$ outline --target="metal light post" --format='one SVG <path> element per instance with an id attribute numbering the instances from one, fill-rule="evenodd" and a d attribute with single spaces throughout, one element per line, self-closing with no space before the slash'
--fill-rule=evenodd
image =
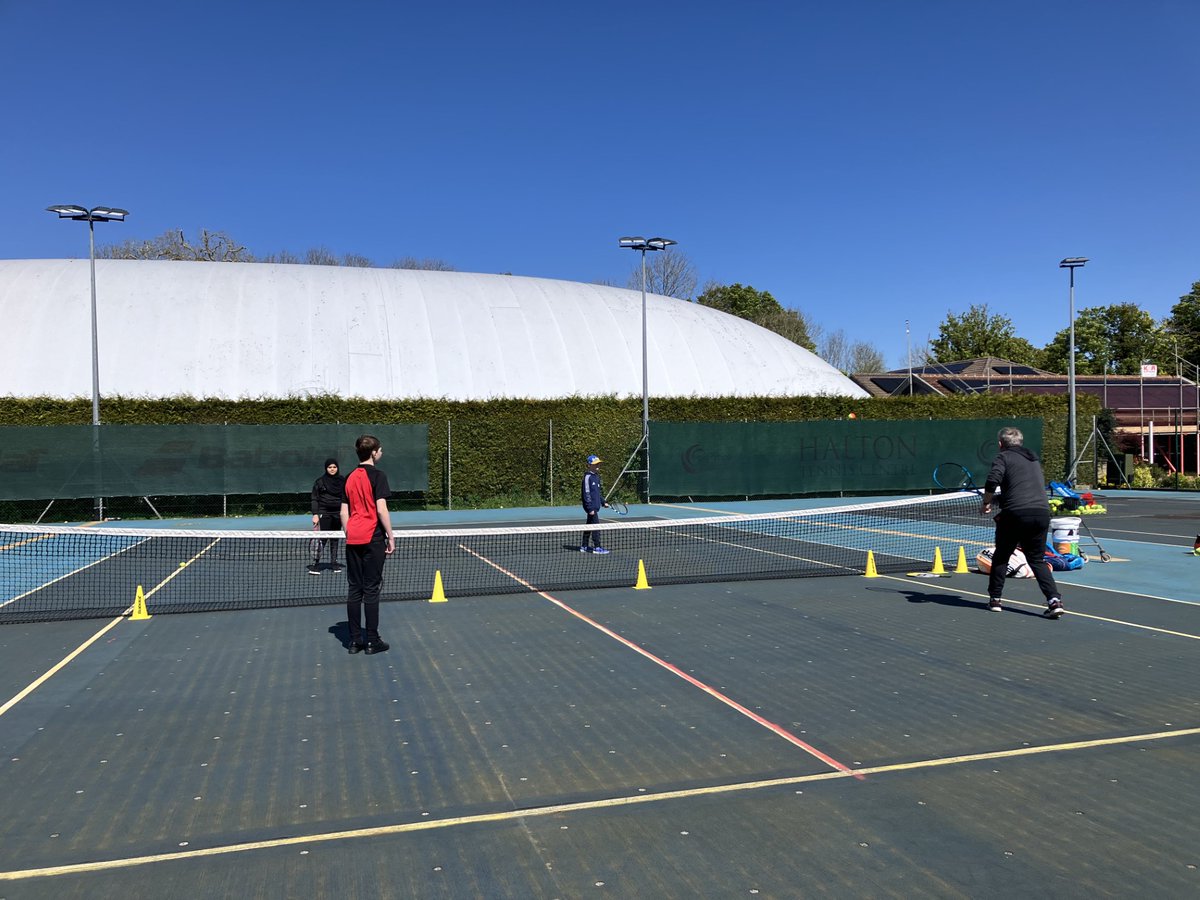
<path id="1" fill-rule="evenodd" d="M 128 214 L 126 210 L 108 207 L 98 207 L 91 209 L 76 205 L 58 205 L 49 207 L 46 210 L 55 213 L 61 218 L 87 222 L 89 229 L 89 251 L 91 286 L 91 330 L 92 352 L 92 393 L 93 409 L 92 422 L 94 426 L 100 424 L 99 407 L 98 335 L 95 267 L 94 222 L 123 221 Z"/>
<path id="2" fill-rule="evenodd" d="M 649 489 L 649 440 L 648 417 L 648 339 L 646 285 L 646 251 L 662 251 L 678 242 L 660 237 L 655 237 L 647 239 L 640 236 L 619 238 L 619 247 L 641 251 L 641 308 L 642 320 L 641 324 L 642 340 L 642 441 L 645 450 L 646 488 L 647 496 Z"/>
<path id="3" fill-rule="evenodd" d="M 1067 453 L 1067 469 L 1066 478 L 1069 483 L 1073 480 L 1075 468 L 1076 440 L 1075 354 L 1075 314 L 1074 291 L 1074 272 L 1076 268 L 1082 267 L 1088 262 L 1088 258 L 1065 258 L 1060 263 L 1060 268 L 1068 268 L 1070 275 L 1070 302 L 1068 364 L 1068 411 L 1069 423 Z"/>
<path id="4" fill-rule="evenodd" d="M 95 222 L 123 221 L 128 214 L 126 210 L 109 207 L 97 207 L 90 209 L 77 205 L 57 205 L 46 208 L 61 218 L 87 222 L 89 230 L 89 250 L 91 293 L 91 338 L 92 394 L 93 456 L 93 471 L 95 486 L 99 493 L 99 432 L 100 418 L 99 403 L 100 399 L 99 384 L 97 307 L 95 266 L 94 227 Z M 103 497 L 96 496 L 97 517 L 103 520 Z"/>

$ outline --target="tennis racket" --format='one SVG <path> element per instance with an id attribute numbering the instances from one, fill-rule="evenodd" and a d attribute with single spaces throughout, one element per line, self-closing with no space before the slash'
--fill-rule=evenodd
<path id="1" fill-rule="evenodd" d="M 939 487 L 956 490 L 967 491 L 982 495 L 982 489 L 977 486 L 970 471 L 960 464 L 949 462 L 945 462 L 938 465 L 933 472 L 933 481 Z"/>
<path id="2" fill-rule="evenodd" d="M 610 507 L 617 515 L 622 516 L 628 515 L 628 507 L 625 503 L 615 500 L 609 500 L 606 505 Z"/>
<path id="3" fill-rule="evenodd" d="M 310 559 L 317 559 L 321 546 L 321 540 L 315 536 L 309 541 L 309 555 Z M 313 525 L 313 529 L 314 533 L 320 533 L 320 524 L 318 523 Z"/>

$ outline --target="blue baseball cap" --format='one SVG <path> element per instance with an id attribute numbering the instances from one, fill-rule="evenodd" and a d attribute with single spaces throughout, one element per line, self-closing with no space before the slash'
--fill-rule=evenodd
<path id="1" fill-rule="evenodd" d="M 588 456 L 586 461 L 588 466 L 599 464 L 602 462 L 601 458 L 598 456 L 593 454 Z"/>

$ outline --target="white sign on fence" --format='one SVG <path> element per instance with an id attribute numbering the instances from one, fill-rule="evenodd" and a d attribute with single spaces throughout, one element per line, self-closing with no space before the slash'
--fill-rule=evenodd
<path id="1" fill-rule="evenodd" d="M 1158 373 L 1158 366 L 1155 364 L 1141 364 L 1141 375 L 1144 377 L 1157 377 Z"/>

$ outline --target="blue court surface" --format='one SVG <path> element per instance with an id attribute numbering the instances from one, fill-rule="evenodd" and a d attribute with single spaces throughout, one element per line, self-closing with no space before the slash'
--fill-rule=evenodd
<path id="1" fill-rule="evenodd" d="M 1003 613 L 986 610 L 986 579 L 975 572 L 940 578 L 850 575 L 698 584 L 657 584 L 650 566 L 647 591 L 624 587 L 384 603 L 380 616 L 388 653 L 347 655 L 344 607 L 335 604 L 0 625 L 0 898 L 255 897 L 967 897 L 1196 896 L 1200 888 L 1200 562 L 1190 551 L 1200 527 L 1200 498 L 1132 492 L 1107 495 L 1108 514 L 1087 519 L 1088 535 L 1114 558 L 1057 575 L 1069 613 L 1048 621 L 1033 580 L 1009 580 Z M 629 519 L 747 510 L 697 504 L 688 509 L 634 507 Z M 527 523 L 534 513 L 502 511 Z"/>

